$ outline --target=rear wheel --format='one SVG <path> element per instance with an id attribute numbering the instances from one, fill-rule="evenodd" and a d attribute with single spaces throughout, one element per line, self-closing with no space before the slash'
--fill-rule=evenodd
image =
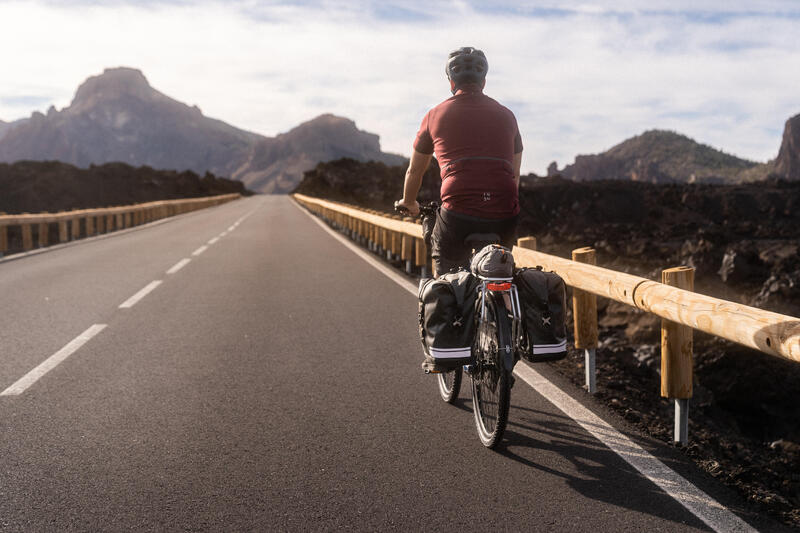
<path id="1" fill-rule="evenodd" d="M 504 368 L 501 352 L 511 345 L 511 324 L 503 306 L 498 308 L 491 297 L 486 306 L 486 317 L 479 325 L 475 345 L 476 364 L 472 376 L 472 393 L 474 417 L 479 438 L 486 448 L 494 448 L 501 440 L 507 423 L 510 401 L 510 372 Z"/>
<path id="2" fill-rule="evenodd" d="M 437 374 L 437 379 L 440 395 L 445 402 L 452 404 L 458 396 L 460 389 L 462 378 L 462 370 L 461 367 Z"/>

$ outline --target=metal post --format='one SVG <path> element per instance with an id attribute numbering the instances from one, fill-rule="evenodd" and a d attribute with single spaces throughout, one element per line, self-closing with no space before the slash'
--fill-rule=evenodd
<path id="1" fill-rule="evenodd" d="M 391 261 L 393 257 L 391 250 L 387 250 L 386 253 L 386 259 L 387 261 Z"/>
<path id="2" fill-rule="evenodd" d="M 410 275 L 411 274 L 413 273 L 413 264 L 412 260 L 408 259 L 410 260 L 406 260 L 406 273 Z"/>
<path id="3" fill-rule="evenodd" d="M 420 269 L 420 277 L 423 278 L 429 277 L 427 274 L 427 267 L 425 266 L 421 266 Z"/>
<path id="4" fill-rule="evenodd" d="M 589 348 L 585 350 L 585 374 L 587 390 L 590 394 L 594 394 L 596 391 L 596 375 L 595 364 L 596 348 Z"/>
<path id="5" fill-rule="evenodd" d="M 688 422 L 689 400 L 688 398 L 686 399 L 675 399 L 674 402 L 675 413 L 674 432 L 674 441 L 684 446 L 688 444 Z"/>

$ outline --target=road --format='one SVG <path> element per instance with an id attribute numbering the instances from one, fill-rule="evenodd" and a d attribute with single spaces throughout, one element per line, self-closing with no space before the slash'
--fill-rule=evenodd
<path id="1" fill-rule="evenodd" d="M 130 231 L 0 263 L 0 292 L 2 300 L 0 390 L 7 390 L 59 350 L 62 360 L 19 393 L 0 395 L 0 529 L 10 531 L 298 531 L 302 530 L 629 531 L 710 531 L 707 525 L 520 379 L 516 383 L 506 440 L 496 453 L 482 448 L 475 433 L 466 385 L 455 407 L 438 401 L 433 378 L 420 372 L 421 350 L 416 334 L 416 298 L 330 235 L 287 197 L 253 197 Z M 634 437 L 639 443 L 730 508 L 741 503 L 665 447 Z M 603 418 L 620 423 L 542 364 L 536 369 Z M 95 324 L 94 335 L 66 357 L 62 349 Z M 778 526 L 758 517 L 745 517 L 762 531 Z M 119 307 L 145 287 L 153 288 L 129 307 Z"/>

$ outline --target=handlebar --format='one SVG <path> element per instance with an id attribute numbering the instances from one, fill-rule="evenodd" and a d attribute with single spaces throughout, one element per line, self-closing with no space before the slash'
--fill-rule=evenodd
<path id="1" fill-rule="evenodd" d="M 418 216 L 422 218 L 429 216 L 435 215 L 438 210 L 439 206 L 437 202 L 431 202 L 426 205 L 420 205 L 420 212 Z M 401 214 L 405 215 L 410 214 L 409 210 L 405 206 L 399 205 L 399 201 L 396 201 L 394 204 L 395 211 Z"/>

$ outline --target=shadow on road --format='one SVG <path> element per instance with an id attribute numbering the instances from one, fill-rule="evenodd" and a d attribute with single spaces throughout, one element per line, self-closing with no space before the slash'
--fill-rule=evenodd
<path id="1" fill-rule="evenodd" d="M 588 498 L 664 519 L 703 529 L 708 529 L 701 521 L 689 513 L 678 503 L 609 449 L 565 416 L 520 406 L 513 406 L 503 442 L 496 451 L 501 455 L 529 468 L 533 468 L 564 480 L 571 488 Z"/>

